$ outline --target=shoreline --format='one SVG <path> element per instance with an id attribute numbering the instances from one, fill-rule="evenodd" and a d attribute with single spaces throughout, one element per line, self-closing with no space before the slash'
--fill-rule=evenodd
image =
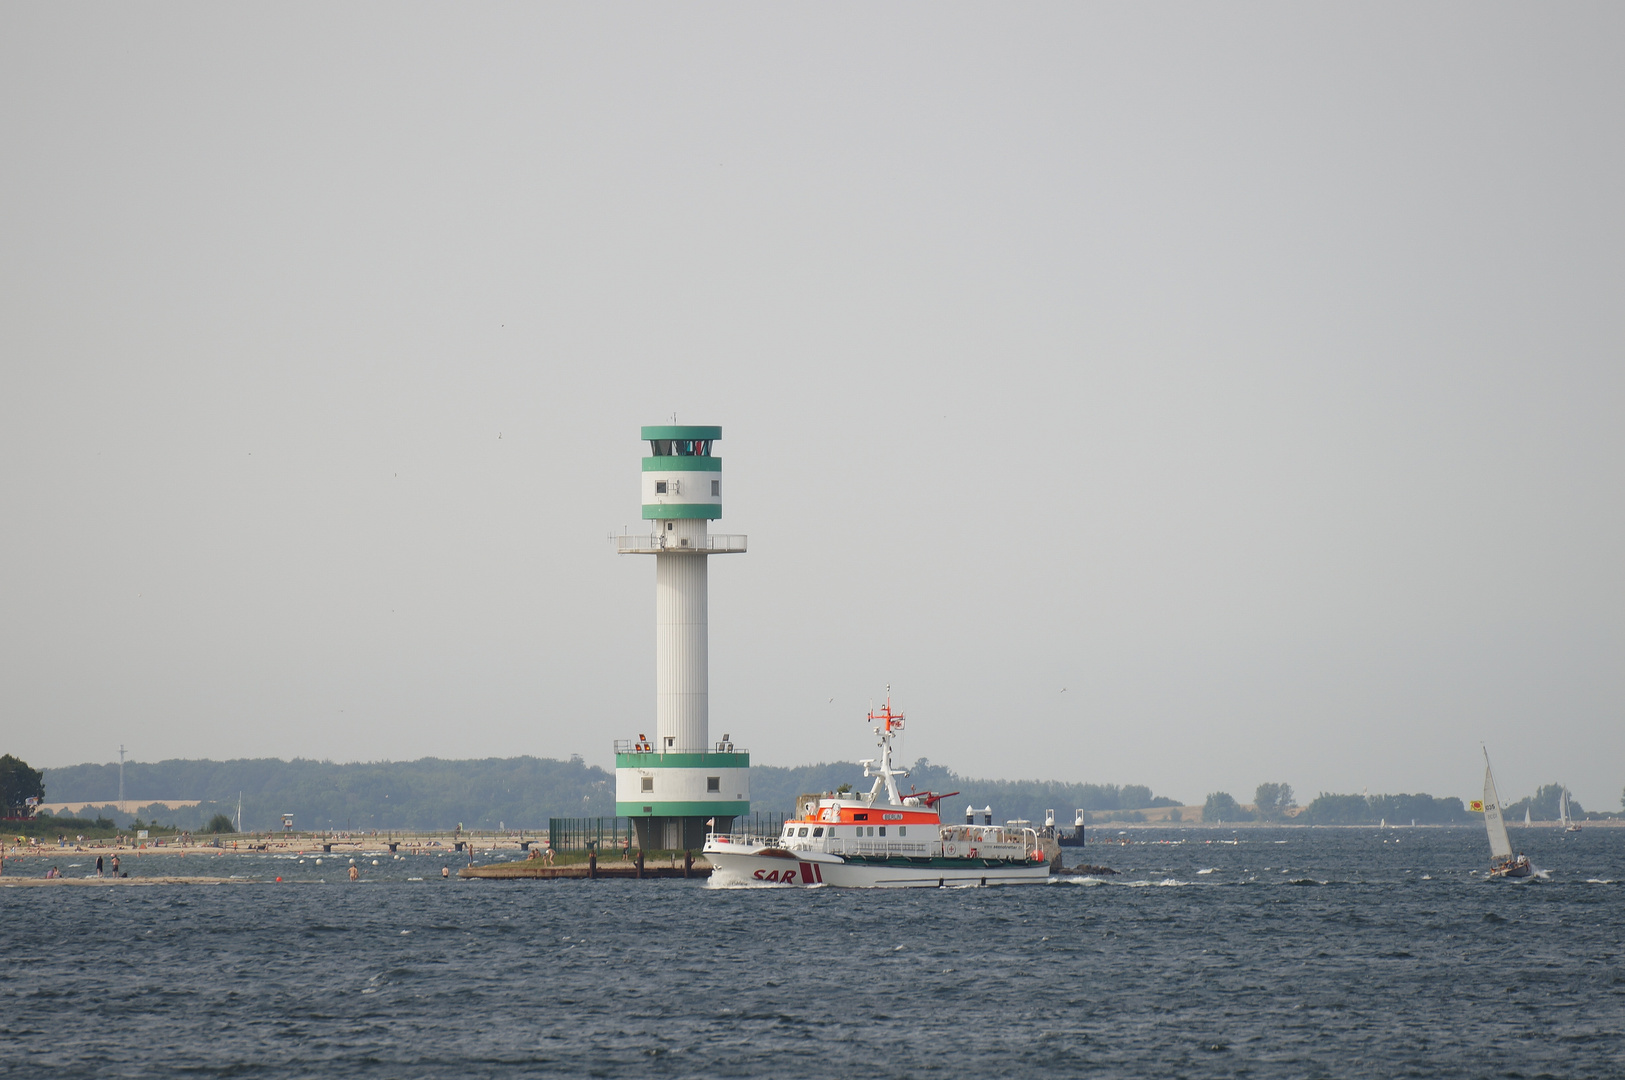
<path id="1" fill-rule="evenodd" d="M 318 884 L 318 882 L 272 881 L 261 878 L 233 878 L 174 876 L 112 878 L 80 877 L 64 877 L 52 879 L 3 876 L 0 880 L 0 888 L 72 886 L 113 887 L 153 885 L 255 885 L 278 884 Z"/>

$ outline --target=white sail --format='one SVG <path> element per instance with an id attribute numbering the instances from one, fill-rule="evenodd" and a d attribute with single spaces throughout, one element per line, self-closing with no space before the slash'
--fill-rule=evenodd
<path id="1" fill-rule="evenodd" d="M 1511 858 L 1512 848 L 1499 803 L 1497 794 L 1486 753 L 1486 771 L 1484 785 L 1484 813 L 1492 859 Z"/>
<path id="2" fill-rule="evenodd" d="M 1568 806 L 1568 799 L 1566 789 L 1560 790 L 1559 811 L 1560 814 L 1559 819 L 1561 826 L 1567 827 L 1571 821 Z"/>
<path id="3" fill-rule="evenodd" d="M 1532 824 L 1530 808 L 1526 806 L 1524 825 L 1526 828 Z"/>

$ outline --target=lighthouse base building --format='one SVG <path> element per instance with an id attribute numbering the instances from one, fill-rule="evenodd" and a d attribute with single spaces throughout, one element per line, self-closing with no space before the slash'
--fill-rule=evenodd
<path id="1" fill-rule="evenodd" d="M 616 538 L 619 553 L 654 555 L 656 563 L 656 708 L 652 738 L 647 732 L 616 742 L 616 815 L 631 818 L 642 849 L 699 849 L 708 831 L 727 832 L 734 818 L 749 813 L 748 751 L 736 750 L 728 735 L 714 742 L 709 737 L 708 694 L 708 562 L 711 555 L 745 552 L 746 536 L 709 533 L 708 523 L 721 517 L 722 460 L 711 451 L 722 430 L 714 426 L 673 425 L 644 427 L 641 435 L 651 448 L 642 465 L 642 517 L 649 531 Z"/>

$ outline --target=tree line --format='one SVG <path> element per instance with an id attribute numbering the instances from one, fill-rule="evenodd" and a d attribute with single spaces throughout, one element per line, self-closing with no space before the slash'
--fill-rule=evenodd
<path id="1" fill-rule="evenodd" d="M 1253 807 L 1242 807 L 1226 792 L 1216 792 L 1209 795 L 1204 805 L 1203 822 L 1210 823 L 1261 821 L 1317 825 L 1378 824 L 1384 820 L 1396 823 L 1414 821 L 1418 824 L 1457 824 L 1473 820 L 1460 799 L 1455 797 L 1438 798 L 1424 793 L 1389 795 L 1345 795 L 1322 793 L 1306 806 L 1299 808 L 1291 785 L 1283 783 L 1266 783 L 1257 786 Z"/>
<path id="2" fill-rule="evenodd" d="M 85 817 L 128 827 L 133 817 L 196 832 L 220 827 L 220 816 L 235 823 L 240 793 L 244 828 L 250 832 L 278 830 L 284 813 L 292 813 L 298 830 L 371 831 L 439 831 L 461 824 L 470 829 L 544 830 L 550 817 L 613 817 L 614 774 L 575 757 L 565 761 L 529 757 L 336 764 L 308 759 L 172 760 L 125 763 L 126 796 L 139 804 L 133 816 L 113 807 L 119 791 L 117 764 L 86 764 L 38 771 L 7 754 L 0 758 L 0 802 L 21 805 L 29 796 L 90 807 Z M 1046 810 L 1056 810 L 1059 825 L 1070 826 L 1075 809 L 1131 820 L 1141 810 L 1182 805 L 1178 800 L 1154 794 L 1150 786 L 972 778 L 921 757 L 911 766 L 902 788 L 959 793 L 941 805 L 945 820 L 957 820 L 967 806 L 992 806 L 997 822 L 1019 818 L 1042 823 Z M 1209 794 L 1202 813 L 1204 822 L 1285 821 L 1308 824 L 1459 823 L 1478 820 L 1457 798 L 1415 794 L 1363 796 L 1322 793 L 1301 809 L 1289 783 L 1260 784 L 1248 808 L 1223 791 Z M 773 815 L 792 812 L 799 794 L 834 791 L 844 784 L 866 791 L 860 762 L 840 761 L 795 767 L 751 766 L 752 809 Z M 1509 820 L 1556 820 L 1561 785 L 1549 784 L 1504 809 Z M 170 810 L 154 804 L 163 799 L 199 799 L 201 805 Z M 1571 814 L 1585 813 L 1571 798 Z"/>
<path id="3" fill-rule="evenodd" d="M 567 761 L 522 757 L 460 760 L 428 758 L 413 761 L 338 764 L 307 759 L 170 760 L 125 763 L 126 798 L 139 803 L 134 815 L 117 811 L 118 765 L 88 764 L 45 770 L 51 801 L 89 805 L 88 817 L 101 816 L 127 828 L 133 815 L 200 833 L 216 814 L 236 820 L 239 794 L 245 831 L 280 830 L 283 814 L 291 813 L 299 830 L 370 831 L 444 830 L 461 824 L 470 829 L 545 829 L 549 818 L 614 816 L 614 774 L 574 756 Z M 902 788 L 960 793 L 943 805 L 944 818 L 957 818 L 967 805 L 992 806 L 998 821 L 1022 818 L 1038 822 L 1052 808 L 1064 824 L 1071 824 L 1073 810 L 1128 811 L 1180 803 L 1154 794 L 1149 786 L 974 779 L 921 758 L 911 768 Z M 861 763 L 831 762 L 799 767 L 751 766 L 752 809 L 775 814 L 793 813 L 798 794 L 836 790 L 842 783 L 866 790 Z M 162 799 L 201 799 L 199 806 L 165 809 L 155 804 Z"/>
<path id="4" fill-rule="evenodd" d="M 1203 822 L 1290 822 L 1315 825 L 1398 824 L 1414 821 L 1418 824 L 1461 824 L 1482 820 L 1476 812 L 1470 812 L 1459 797 L 1436 797 L 1425 793 L 1409 794 L 1352 795 L 1321 793 L 1305 807 L 1298 807 L 1290 784 L 1265 783 L 1257 787 L 1253 807 L 1240 806 L 1229 793 L 1217 792 L 1209 794 L 1203 810 Z M 1557 821 L 1562 785 L 1554 783 L 1541 786 L 1534 795 L 1504 806 L 1503 813 L 1512 822 L 1523 818 L 1527 809 L 1531 821 Z M 1585 816 L 1585 810 L 1570 796 L 1570 815 L 1575 817 Z"/>

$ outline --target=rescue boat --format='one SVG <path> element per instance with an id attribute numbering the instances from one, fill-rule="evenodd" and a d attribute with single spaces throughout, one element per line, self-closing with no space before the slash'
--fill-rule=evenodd
<path id="1" fill-rule="evenodd" d="M 875 781 L 867 794 L 840 792 L 800 797 L 795 815 L 777 836 L 711 833 L 702 850 L 713 867 L 713 886 L 951 887 L 1045 882 L 1059 851 L 1050 828 L 1048 837 L 1021 821 L 995 827 L 989 808 L 978 825 L 970 812 L 964 825 L 942 823 L 938 807 L 946 795 L 923 792 L 900 793 L 896 780 L 909 774 L 893 765 L 893 735 L 904 727 L 905 715 L 892 711 L 889 690 L 885 706 L 867 715 L 879 740 L 880 757 L 863 761 L 864 777 Z"/>

